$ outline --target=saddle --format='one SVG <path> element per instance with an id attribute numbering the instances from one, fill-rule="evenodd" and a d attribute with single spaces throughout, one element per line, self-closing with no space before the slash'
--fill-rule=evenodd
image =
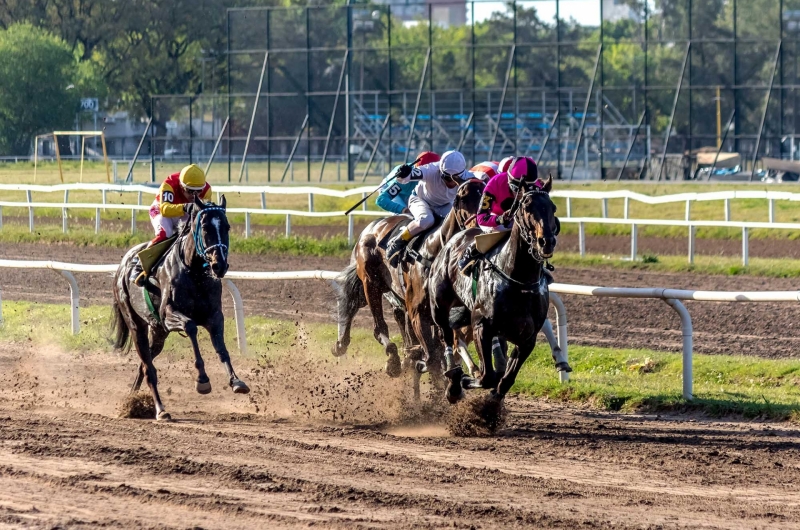
<path id="1" fill-rule="evenodd" d="M 440 227 L 444 220 L 444 217 L 435 216 L 435 220 L 432 226 L 412 238 L 400 256 L 399 263 L 407 263 L 420 262 L 424 266 L 429 268 L 432 264 L 431 260 L 421 255 L 419 251 L 428 235 Z M 389 241 L 400 234 L 400 233 L 413 219 L 409 219 L 399 222 L 396 227 L 379 242 L 379 247 L 385 250 Z"/>
<path id="2" fill-rule="evenodd" d="M 176 235 L 141 251 L 137 255 L 144 273 L 149 277 L 152 273 L 163 260 L 167 252 L 172 246 L 177 239 L 177 235 Z"/>

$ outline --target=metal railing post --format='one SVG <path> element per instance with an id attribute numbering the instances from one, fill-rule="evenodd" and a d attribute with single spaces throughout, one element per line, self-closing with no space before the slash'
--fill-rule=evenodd
<path id="1" fill-rule="evenodd" d="M 288 237 L 287 238 L 291 236 L 291 217 L 288 213 L 286 216 L 285 233 L 285 237 Z"/>
<path id="2" fill-rule="evenodd" d="M 71 311 L 71 324 L 72 334 L 75 335 L 79 334 L 80 330 L 79 307 L 79 289 L 75 277 L 68 271 L 62 271 L 59 273 L 66 278 L 70 285 Z"/>
<path id="3" fill-rule="evenodd" d="M 608 218 L 608 200 L 607 198 L 603 198 L 602 200 L 601 198 L 601 214 L 602 218 Z"/>
<path id="4" fill-rule="evenodd" d="M 579 251 L 581 258 L 585 257 L 586 253 L 586 242 L 585 225 L 582 221 L 579 224 Z"/>
<path id="5" fill-rule="evenodd" d="M 755 149 L 753 155 L 751 171 L 749 179 L 751 183 L 755 175 L 756 167 L 756 163 L 766 120 L 772 91 L 774 86 L 775 74 L 777 70 L 781 53 L 782 45 L 782 40 L 780 40 L 777 47 L 773 67 L 771 74 L 770 81 L 763 112 L 757 137 Z M 740 131 L 736 131 L 738 135 Z"/>
<path id="6" fill-rule="evenodd" d="M 100 232 L 101 221 L 100 218 L 100 208 L 96 208 L 95 211 L 95 234 L 99 234 Z"/>
<path id="7" fill-rule="evenodd" d="M 286 176 L 287 172 L 291 169 L 291 180 L 294 181 L 294 172 L 293 159 L 302 138 L 303 133 L 307 127 L 309 119 L 309 115 L 307 113 L 301 125 L 300 131 L 296 137 L 292 148 L 281 178 L 281 182 L 283 182 Z"/>
<path id="8" fill-rule="evenodd" d="M 354 216 L 349 214 L 348 219 L 348 244 L 352 246 L 354 239 Z"/>
<path id="9" fill-rule="evenodd" d="M 29 207 L 29 231 L 32 233 L 34 230 L 34 216 L 33 207 Z M 30 190 L 26 190 L 26 198 L 28 203 L 32 203 L 32 194 Z"/>
<path id="10" fill-rule="evenodd" d="M 337 110 L 340 97 L 347 64 L 348 55 L 350 50 L 348 48 L 345 52 L 338 82 L 337 89 L 330 120 L 325 143 L 323 153 L 320 174 L 319 181 L 322 182 L 332 133 Z"/>
<path id="11" fill-rule="evenodd" d="M 742 227 L 742 263 L 746 268 L 749 264 L 749 232 L 748 227 Z"/>
<path id="12" fill-rule="evenodd" d="M 134 209 L 131 209 L 131 234 L 135 234 L 137 229 L 136 222 L 136 212 L 138 212 Z"/>
<path id="13" fill-rule="evenodd" d="M 775 220 L 775 200 L 770 198 L 768 202 L 769 206 L 769 222 L 774 224 Z"/>
<path id="14" fill-rule="evenodd" d="M 561 299 L 556 293 L 550 292 L 549 295 L 551 305 L 554 307 L 556 314 L 556 322 L 558 345 L 561 350 L 563 361 L 568 363 L 568 347 L 567 324 L 567 316 L 566 309 Z M 559 378 L 561 383 L 569 381 L 569 372 L 559 371 Z"/>
<path id="15" fill-rule="evenodd" d="M 249 238 L 251 234 L 251 215 L 248 211 L 246 214 L 245 212 L 245 233 L 244 237 Z"/>
<path id="16" fill-rule="evenodd" d="M 689 264 L 694 264 L 695 259 L 696 245 L 696 226 L 689 226 L 688 255 L 688 260 Z"/>
<path id="17" fill-rule="evenodd" d="M 510 47 L 509 58 L 498 110 L 496 124 L 489 150 L 489 160 L 493 159 L 496 140 L 500 130 L 503 110 L 508 88 L 510 78 L 513 67 L 516 50 L 516 46 L 515 44 Z M 514 150 L 516 153 L 516 145 Z"/>
<path id="18" fill-rule="evenodd" d="M 628 220 L 629 216 L 629 212 L 630 198 L 625 196 L 624 201 L 623 218 Z"/>
<path id="19" fill-rule="evenodd" d="M 641 115 L 636 128 L 633 136 L 627 150 L 625 159 L 622 168 L 621 168 L 616 181 L 620 181 L 629 161 L 632 150 L 635 144 L 636 138 L 637 138 L 642 125 L 644 121 L 646 111 L 643 111 Z"/>
<path id="20" fill-rule="evenodd" d="M 265 74 L 269 56 L 269 51 L 265 52 L 265 53 L 256 94 L 252 113 L 242 157 L 238 181 L 241 182 L 246 164 L 247 156 L 257 112 Z"/>
<path id="21" fill-rule="evenodd" d="M 691 42 L 688 42 L 682 66 L 681 73 L 676 90 L 672 108 L 665 137 L 664 146 L 661 158 L 660 166 L 658 172 L 657 181 L 660 181 L 662 175 L 667 153 L 668 146 L 674 120 L 675 112 L 676 112 L 680 93 L 691 48 Z"/>
<path id="22" fill-rule="evenodd" d="M 68 211 L 65 206 L 62 210 L 62 232 L 67 234 L 68 228 Z M 69 191 L 65 189 L 64 194 L 64 204 L 68 203 L 69 195 Z"/>
<path id="23" fill-rule="evenodd" d="M 237 332 L 237 344 L 239 349 L 242 354 L 246 354 L 247 350 L 247 346 L 245 328 L 245 322 L 243 304 L 240 292 L 230 279 L 224 279 L 224 284 L 233 299 L 235 321 Z"/>
<path id="24" fill-rule="evenodd" d="M 598 45 L 598 49 L 591 80 L 584 106 L 574 151 L 569 180 L 573 179 L 575 167 L 579 152 L 587 115 L 595 80 L 602 55 L 603 44 L 602 43 Z"/>
<path id="25" fill-rule="evenodd" d="M 432 52 L 432 48 L 429 46 L 427 50 L 426 56 L 418 90 L 416 101 L 408 138 L 404 160 L 404 163 L 408 163 L 408 161 L 416 125 L 422 92 L 428 69 Z"/>
<path id="26" fill-rule="evenodd" d="M 724 202 L 724 220 L 729 223 L 731 216 L 730 199 L 725 199 Z"/>
<path id="27" fill-rule="evenodd" d="M 664 301 L 674 309 L 678 314 L 681 320 L 682 342 L 682 395 L 685 400 L 693 400 L 693 332 L 691 316 L 685 307 L 680 301 L 673 299 L 664 299 Z"/>
<path id="28" fill-rule="evenodd" d="M 314 195 L 310 192 L 308 195 L 308 211 L 310 212 L 314 212 Z"/>
<path id="29" fill-rule="evenodd" d="M 572 217 L 572 202 L 571 197 L 567 197 L 566 200 L 566 204 L 567 218 Z"/>
<path id="30" fill-rule="evenodd" d="M 636 224 L 631 224 L 631 253 L 630 257 L 631 261 L 635 261 L 638 253 L 638 228 Z"/>
<path id="31" fill-rule="evenodd" d="M 690 221 L 691 217 L 691 201 L 687 200 L 685 204 L 685 219 L 686 221 Z"/>

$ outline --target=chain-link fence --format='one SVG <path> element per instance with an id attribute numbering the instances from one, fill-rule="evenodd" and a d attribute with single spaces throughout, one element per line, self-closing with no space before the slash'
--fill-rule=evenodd
<path id="1" fill-rule="evenodd" d="M 533 155 L 545 170 L 566 179 L 609 178 L 683 178 L 692 176 L 698 164 L 737 165 L 747 173 L 760 157 L 796 159 L 800 0 L 531 0 L 512 2 L 429 0 L 426 4 L 384 0 L 363 5 L 236 9 L 228 10 L 228 95 L 154 98 L 153 155 L 206 163 L 215 151 L 213 170 L 236 182 L 360 180 L 386 174 L 395 164 L 414 159 L 419 151 L 460 148 L 474 163 L 515 154 Z M 715 156 L 717 151 L 739 155 Z"/>

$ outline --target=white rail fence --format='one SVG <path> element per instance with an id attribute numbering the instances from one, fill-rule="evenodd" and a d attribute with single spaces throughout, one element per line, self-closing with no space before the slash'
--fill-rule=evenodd
<path id="1" fill-rule="evenodd" d="M 661 288 L 626 288 L 590 286 L 555 283 L 550 286 L 551 302 L 555 309 L 558 342 L 566 360 L 568 356 L 567 316 L 565 307 L 558 294 L 621 298 L 660 299 L 670 306 L 680 317 L 682 336 L 682 396 L 688 400 L 692 399 L 693 387 L 693 332 L 691 316 L 681 301 L 734 302 L 800 302 L 800 291 L 704 291 Z M 299 280 L 310 279 L 333 280 L 339 272 L 314 270 L 316 271 L 261 272 L 244 272 L 230 271 L 222 283 L 233 298 L 237 335 L 237 345 L 242 353 L 246 353 L 247 346 L 244 322 L 244 308 L 240 292 L 231 280 Z M 0 260 L 0 268 L 51 269 L 60 273 L 68 281 L 70 288 L 72 334 L 78 334 L 80 330 L 79 307 L 80 289 L 72 272 L 91 273 L 110 273 L 116 271 L 117 265 L 93 265 L 64 263 L 55 261 L 32 261 Z M 0 296 L 0 322 L 2 322 L 2 301 Z M 560 372 L 563 382 L 566 375 Z"/>
<path id="2" fill-rule="evenodd" d="M 636 259 L 638 252 L 638 228 L 642 226 L 655 226 L 686 227 L 688 236 L 687 255 L 689 263 L 694 263 L 696 251 L 696 229 L 700 227 L 733 228 L 742 231 L 742 265 L 749 266 L 749 230 L 757 229 L 800 230 L 800 223 L 775 223 L 775 200 L 800 201 L 800 193 L 769 191 L 730 191 L 649 196 L 627 190 L 604 192 L 573 190 L 562 190 L 551 193 L 555 197 L 567 198 L 567 215 L 560 221 L 579 225 L 579 250 L 582 257 L 586 254 L 586 224 L 628 225 L 631 230 L 631 259 Z M 35 229 L 34 208 L 62 209 L 62 232 L 68 232 L 68 209 L 87 209 L 95 211 L 95 234 L 101 230 L 101 211 L 122 210 L 130 212 L 131 232 L 136 232 L 137 212 L 149 210 L 149 205 L 143 204 L 143 193 L 152 195 L 157 191 L 154 187 L 142 185 L 74 184 L 49 186 L 16 184 L 0 184 L 0 191 L 26 191 L 26 202 L 12 201 L 0 201 L 0 229 L 3 224 L 3 207 L 28 208 L 29 232 Z M 261 208 L 229 208 L 228 212 L 245 214 L 244 238 L 252 236 L 251 224 L 252 216 L 264 215 L 285 216 L 285 236 L 292 234 L 292 217 L 333 218 L 345 215 L 344 211 L 319 212 L 314 210 L 314 195 L 344 198 L 355 195 L 364 196 L 374 188 L 366 187 L 344 190 L 305 186 L 216 186 L 217 196 L 227 193 L 261 194 Z M 686 202 L 684 220 L 629 219 L 629 203 L 633 200 L 652 205 L 679 202 Z M 769 222 L 730 221 L 730 202 L 735 199 L 766 199 L 769 205 Z M 695 201 L 715 201 L 724 200 L 725 221 L 691 220 L 691 203 Z M 284 209 L 266 209 L 268 194 L 281 195 L 308 194 L 308 211 Z M 572 217 L 572 199 L 602 201 L 602 217 Z M 355 217 L 384 217 L 386 212 L 367 210 L 365 202 L 363 208 L 348 214 L 348 242 L 353 243 L 355 236 Z M 102 203 L 69 203 L 70 190 L 102 192 Z M 64 192 L 64 202 L 33 202 L 31 192 Z M 137 204 L 108 203 L 107 192 L 137 194 Z M 624 199 L 623 218 L 608 218 L 608 203 L 609 199 Z"/>

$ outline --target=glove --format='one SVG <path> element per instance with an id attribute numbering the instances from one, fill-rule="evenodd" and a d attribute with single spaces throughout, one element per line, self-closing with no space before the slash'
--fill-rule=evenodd
<path id="1" fill-rule="evenodd" d="M 411 175 L 413 169 L 411 165 L 407 164 L 403 164 L 397 169 L 396 174 L 396 178 L 405 178 Z"/>
<path id="2" fill-rule="evenodd" d="M 507 227 L 511 220 L 507 218 L 507 214 L 505 213 L 497 216 L 496 219 L 498 225 L 503 225 L 501 226 Z"/>

